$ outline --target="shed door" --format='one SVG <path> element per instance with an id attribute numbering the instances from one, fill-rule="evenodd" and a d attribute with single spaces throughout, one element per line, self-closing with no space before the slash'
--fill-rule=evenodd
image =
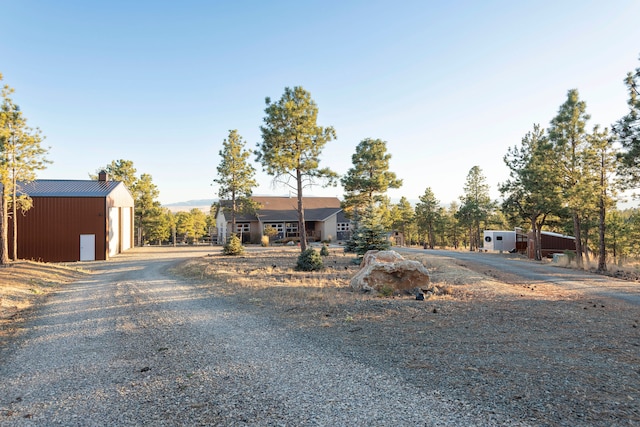
<path id="1" fill-rule="evenodd" d="M 95 261 L 95 234 L 80 234 L 80 261 Z"/>

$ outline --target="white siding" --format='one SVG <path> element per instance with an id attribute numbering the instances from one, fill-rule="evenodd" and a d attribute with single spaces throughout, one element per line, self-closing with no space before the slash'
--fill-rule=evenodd
<path id="1" fill-rule="evenodd" d="M 108 228 L 109 231 L 108 236 L 108 253 L 109 257 L 117 255 L 120 251 L 120 208 L 114 207 L 115 208 L 110 208 L 108 213 L 109 217 Z"/>
<path id="2" fill-rule="evenodd" d="M 125 251 L 133 247 L 132 224 L 133 219 L 132 216 L 132 207 L 122 207 L 121 210 L 121 251 Z"/>

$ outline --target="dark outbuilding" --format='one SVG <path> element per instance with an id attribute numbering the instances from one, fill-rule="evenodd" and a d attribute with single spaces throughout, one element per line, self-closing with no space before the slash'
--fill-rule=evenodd
<path id="1" fill-rule="evenodd" d="M 134 198 L 122 182 L 110 181 L 106 173 L 101 173 L 98 180 L 37 180 L 19 185 L 20 193 L 29 195 L 33 201 L 33 207 L 24 214 L 18 214 L 17 221 L 18 258 L 48 262 L 59 262 L 104 260 L 133 247 Z M 10 234 L 12 237 L 12 229 L 10 224 Z"/>

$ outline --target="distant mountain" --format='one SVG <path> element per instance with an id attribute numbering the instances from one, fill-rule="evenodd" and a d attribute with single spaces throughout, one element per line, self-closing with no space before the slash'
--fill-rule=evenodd
<path id="1" fill-rule="evenodd" d="M 161 205 L 167 208 L 172 212 L 190 211 L 195 208 L 199 209 L 208 214 L 210 210 L 211 206 L 215 199 L 201 199 L 197 200 L 192 200 Z"/>
<path id="2" fill-rule="evenodd" d="M 191 206 L 195 207 L 206 206 L 210 207 L 214 201 L 217 201 L 214 199 L 201 199 L 197 200 L 192 200 L 181 202 L 167 204 L 162 205 L 166 207 L 179 206 Z"/>

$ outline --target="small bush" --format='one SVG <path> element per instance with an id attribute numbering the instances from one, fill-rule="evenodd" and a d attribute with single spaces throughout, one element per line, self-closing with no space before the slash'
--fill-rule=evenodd
<path id="1" fill-rule="evenodd" d="M 390 285 L 385 284 L 380 288 L 378 292 L 379 292 L 380 296 L 385 297 L 389 297 L 393 295 L 394 293 L 394 288 Z"/>
<path id="2" fill-rule="evenodd" d="M 322 245 L 322 247 L 320 251 L 320 255 L 323 256 L 329 256 L 329 254 L 330 254 L 327 246 L 326 245 Z"/>
<path id="3" fill-rule="evenodd" d="M 261 237 L 261 246 L 264 247 L 268 247 L 269 245 L 270 240 L 269 236 L 264 235 L 264 236 Z"/>
<path id="4" fill-rule="evenodd" d="M 319 253 L 312 248 L 308 248 L 303 252 L 298 257 L 296 269 L 300 271 L 315 271 L 323 269 L 323 263 L 322 258 Z"/>
<path id="5" fill-rule="evenodd" d="M 241 243 L 240 238 L 234 235 L 229 238 L 227 242 L 223 248 L 223 255 L 239 255 L 244 252 L 244 248 Z"/>

